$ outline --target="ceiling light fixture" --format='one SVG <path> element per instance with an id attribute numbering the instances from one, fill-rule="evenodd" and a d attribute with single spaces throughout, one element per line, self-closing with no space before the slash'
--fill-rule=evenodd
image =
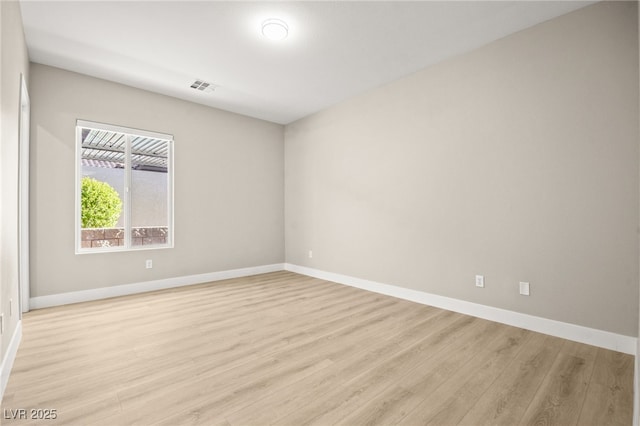
<path id="1" fill-rule="evenodd" d="M 279 19 L 268 19 L 262 23 L 262 34 L 267 38 L 271 40 L 277 41 L 284 40 L 288 35 L 288 28 L 287 24 L 283 21 Z"/>

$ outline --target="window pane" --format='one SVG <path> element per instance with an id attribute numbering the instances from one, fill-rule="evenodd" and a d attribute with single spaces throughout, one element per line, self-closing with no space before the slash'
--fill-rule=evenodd
<path id="1" fill-rule="evenodd" d="M 173 137 L 170 135 L 106 124 L 77 120 L 76 143 L 80 159 L 77 164 L 77 172 L 80 179 L 77 183 L 78 199 L 81 205 L 76 206 L 77 245 L 76 254 L 99 250 L 106 251 L 151 248 L 171 248 L 173 239 L 172 222 L 172 163 Z"/>
<path id="2" fill-rule="evenodd" d="M 169 142 L 165 140 L 141 137 L 133 137 L 131 143 L 131 246 L 150 245 L 162 245 L 169 242 L 169 208 L 168 204 L 169 178 L 168 168 Z"/>
<path id="3" fill-rule="evenodd" d="M 125 135 L 121 133 L 82 128 L 81 133 L 81 216 L 81 248 L 90 249 L 119 246 L 124 245 L 124 187 L 125 173 L 124 164 L 126 140 Z"/>

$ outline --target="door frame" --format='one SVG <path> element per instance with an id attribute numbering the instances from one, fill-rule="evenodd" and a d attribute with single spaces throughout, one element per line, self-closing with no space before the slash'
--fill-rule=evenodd
<path id="1" fill-rule="evenodd" d="M 18 225 L 19 239 L 18 237 L 19 251 L 18 257 L 19 259 L 19 290 L 20 318 L 22 318 L 22 313 L 29 311 L 30 291 L 30 283 L 29 270 L 30 266 L 29 229 L 29 173 L 30 151 L 30 99 L 24 74 L 21 74 L 20 103 L 19 126 L 19 155 L 18 178 Z"/>

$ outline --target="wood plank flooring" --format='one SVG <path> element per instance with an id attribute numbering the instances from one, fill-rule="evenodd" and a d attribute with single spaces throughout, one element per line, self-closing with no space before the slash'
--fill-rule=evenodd
<path id="1" fill-rule="evenodd" d="M 287 272 L 278 272 L 245 278 L 34 311 L 24 316 L 22 341 L 2 404 L 2 424 L 145 425 L 368 425 L 628 425 L 632 424 L 633 360 L 631 356 Z M 56 410 L 56 419 L 32 420 L 31 409 Z M 24 408 L 27 419 L 13 419 L 19 415 Z"/>

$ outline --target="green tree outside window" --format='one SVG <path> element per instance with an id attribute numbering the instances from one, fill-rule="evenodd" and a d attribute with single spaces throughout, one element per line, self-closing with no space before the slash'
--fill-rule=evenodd
<path id="1" fill-rule="evenodd" d="M 117 191 L 107 183 L 88 177 L 83 177 L 81 184 L 81 224 L 82 228 L 105 228 L 114 227 L 117 223 L 121 213 L 122 207 L 122 202 Z"/>

